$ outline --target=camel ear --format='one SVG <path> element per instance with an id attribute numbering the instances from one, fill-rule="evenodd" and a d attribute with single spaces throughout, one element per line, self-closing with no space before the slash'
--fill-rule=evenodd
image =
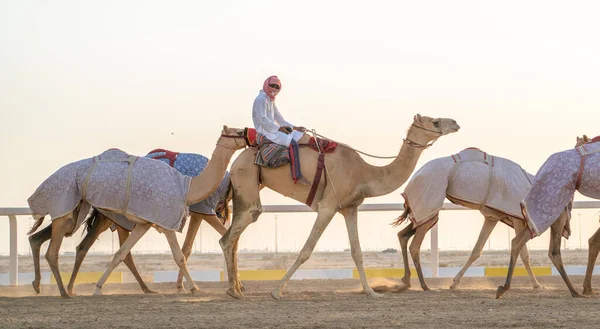
<path id="1" fill-rule="evenodd" d="M 414 117 L 414 122 L 422 123 L 422 118 L 420 114 L 416 114 Z"/>
<path id="2" fill-rule="evenodd" d="M 586 142 L 588 142 L 590 140 L 588 136 L 584 134 L 583 136 L 583 140 Z"/>
<path id="3" fill-rule="evenodd" d="M 222 134 L 227 134 L 227 132 L 229 128 L 225 125 L 223 125 L 223 126 Z"/>

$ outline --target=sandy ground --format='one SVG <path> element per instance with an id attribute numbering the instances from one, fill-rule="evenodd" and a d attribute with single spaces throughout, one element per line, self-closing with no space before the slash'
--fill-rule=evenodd
<path id="1" fill-rule="evenodd" d="M 559 327 L 598 328 L 600 320 L 600 297 L 579 300 L 571 297 L 560 277 L 538 277 L 546 290 L 532 290 L 526 277 L 514 278 L 512 289 L 500 300 L 494 300 L 496 286 L 503 283 L 504 278 L 464 278 L 460 290 L 448 290 L 452 279 L 427 279 L 432 291 L 422 292 L 415 277 L 412 282 L 413 288 L 402 293 L 386 292 L 382 298 L 372 299 L 363 294 L 359 280 L 308 280 L 290 281 L 284 292 L 284 299 L 278 301 L 271 298 L 270 293 L 277 285 L 277 281 L 245 281 L 246 300 L 236 300 L 226 295 L 226 284 L 222 282 L 198 282 L 201 291 L 195 294 L 178 293 L 173 283 L 150 284 L 159 294 L 143 295 L 136 283 L 108 284 L 104 287 L 105 296 L 92 296 L 95 284 L 81 284 L 76 287 L 77 296 L 71 299 L 60 299 L 56 285 L 42 285 L 42 294 L 36 296 L 30 285 L 12 287 L 0 286 L 0 327 L 5 328 L 151 328 L 159 327 L 180 328 L 354 328 L 466 328 L 508 328 Z M 288 268 L 297 254 L 241 254 L 240 265 L 242 269 Z M 314 254 L 301 268 L 350 268 L 354 266 L 349 253 Z M 146 278 L 151 271 L 176 269 L 169 255 L 135 255 L 136 263 Z M 399 254 L 365 253 L 365 264 L 369 267 L 400 267 Z M 222 268 L 222 255 L 192 255 L 190 263 L 191 269 Z M 486 252 L 474 266 L 506 266 L 508 252 Z M 468 256 L 469 252 L 443 252 L 440 256 L 441 266 L 461 266 Z M 110 255 L 88 257 L 83 266 L 83 271 L 102 271 L 110 259 Z M 587 250 L 563 251 L 563 259 L 569 265 L 586 265 Z M 550 265 L 545 251 L 535 251 L 532 256 L 534 265 Z M 392 287 L 400 283 L 395 279 L 372 279 L 369 283 L 374 286 Z M 31 257 L 20 257 L 20 272 L 31 271 Z M 62 271 L 71 270 L 73 256 L 61 256 Z M 571 276 L 576 288 L 581 291 L 583 276 Z M 4 256 L 0 261 L 0 271 L 7 271 L 8 259 Z M 600 277 L 594 280 L 594 287 L 600 287 Z M 118 270 L 129 273 L 121 264 Z M 47 263 L 42 259 L 43 269 L 47 270 Z"/>
<path id="2" fill-rule="evenodd" d="M 580 299 L 572 298 L 559 277 L 543 277 L 539 280 L 546 286 L 546 290 L 531 290 L 525 278 L 516 278 L 513 288 L 500 300 L 494 300 L 494 287 L 503 282 L 502 278 L 464 278 L 461 290 L 448 290 L 451 279 L 429 279 L 433 291 L 423 292 L 416 288 L 402 293 L 385 293 L 383 298 L 373 299 L 361 294 L 359 280 L 311 280 L 291 281 L 284 291 L 284 300 L 273 300 L 269 293 L 278 283 L 274 281 L 245 281 L 247 299 L 235 300 L 225 294 L 225 284 L 220 282 L 199 282 L 201 290 L 198 294 L 178 294 L 171 283 L 152 284 L 161 294 L 142 295 L 135 283 L 105 285 L 105 296 L 91 296 L 94 284 L 79 285 L 76 290 L 82 295 L 69 299 L 61 299 L 55 286 L 45 286 L 43 296 L 35 296 L 29 286 L 0 287 L 0 296 L 21 296 L 17 297 L 0 297 L 0 328 L 156 328 L 160 327 L 177 328 L 402 328 L 535 328 L 563 327 L 597 328 L 600 317 L 600 298 Z M 376 279 L 371 284 L 392 286 L 399 282 L 386 279 Z M 580 290 L 582 277 L 573 276 L 574 283 Z M 598 286 L 600 279 L 593 283 Z"/>

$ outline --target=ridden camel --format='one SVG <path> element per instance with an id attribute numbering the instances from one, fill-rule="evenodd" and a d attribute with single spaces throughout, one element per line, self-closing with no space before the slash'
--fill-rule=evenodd
<path id="1" fill-rule="evenodd" d="M 423 150 L 441 136 L 458 131 L 460 127 L 454 120 L 424 117 L 416 114 L 398 155 L 393 162 L 386 166 L 378 167 L 366 163 L 355 150 L 342 144 L 332 153 L 325 156 L 325 182 L 321 180 L 311 207 L 318 215 L 309 237 L 295 262 L 285 275 L 280 284 L 271 294 L 276 299 L 281 298 L 281 292 L 298 267 L 308 259 L 321 235 L 337 211 L 344 216 L 351 246 L 351 253 L 359 272 L 364 292 L 372 297 L 381 296 L 368 285 L 363 266 L 363 258 L 358 236 L 357 223 L 357 208 L 366 198 L 384 195 L 397 189 L 409 178 Z M 256 149 L 251 149 L 243 151 L 232 165 L 230 173 L 233 192 L 233 213 L 232 226 L 219 241 L 224 253 L 227 265 L 229 285 L 227 293 L 236 298 L 243 298 L 243 293 L 237 275 L 238 271 L 236 254 L 238 242 L 241 234 L 248 225 L 257 220 L 262 211 L 259 193 L 259 169 L 254 163 Z M 281 194 L 302 202 L 307 200 L 311 187 L 293 184 L 290 172 L 286 166 L 275 168 L 261 168 L 260 182 L 265 186 Z M 303 173 L 308 177 L 313 177 L 317 171 L 317 161 L 319 153 L 302 147 L 299 154 L 301 160 Z"/>
<path id="2" fill-rule="evenodd" d="M 560 247 L 561 234 L 570 217 L 572 200 L 576 190 L 582 194 L 591 198 L 600 199 L 600 180 L 596 177 L 599 169 L 600 159 L 600 136 L 590 139 L 585 134 L 583 138 L 577 138 L 576 148 L 554 153 L 548 158 L 539 170 L 534 180 L 530 191 L 521 203 L 522 212 L 527 220 L 529 230 L 523 231 L 511 241 L 511 256 L 505 285 L 497 287 L 496 298 L 500 298 L 510 288 L 516 260 L 516 255 L 529 240 L 551 228 L 550 243 L 548 256 L 564 281 L 573 297 L 585 297 L 585 295 L 592 294 L 591 281 L 594 263 L 600 249 L 600 229 L 589 240 L 588 266 L 583 286 L 585 291 L 583 295 L 575 290 L 564 268 L 561 256 Z"/>
<path id="3" fill-rule="evenodd" d="M 405 211 L 393 222 L 394 226 L 401 224 L 407 218 L 411 218 L 409 225 L 397 234 L 402 250 L 405 272 L 403 279 L 403 286 L 398 287 L 398 291 L 403 291 L 410 287 L 410 270 L 407 250 L 409 239 L 414 235 L 410 251 L 422 289 L 426 291 L 429 289 L 425 282 L 420 261 L 420 248 L 426 233 L 437 223 L 439 214 L 445 198 L 456 204 L 481 212 L 485 220 L 477 241 L 467 262 L 455 276 L 450 289 L 456 289 L 465 273 L 474 261 L 479 258 L 486 242 L 498 221 L 512 226 L 517 234 L 526 229 L 523 217 L 520 213 L 519 203 L 529 190 L 534 176 L 528 173 L 517 164 L 507 159 L 490 155 L 475 148 L 468 148 L 457 154 L 432 160 L 419 169 L 412 177 L 402 195 L 405 200 Z M 537 280 L 530 266 L 529 253 L 525 245 L 520 254 L 534 289 L 543 288 Z M 417 207 L 416 214 L 413 207 Z"/>
<path id="4" fill-rule="evenodd" d="M 114 184 L 126 185 L 128 190 L 135 182 L 130 182 L 132 167 L 139 165 L 145 165 L 144 169 L 148 174 L 164 170 L 170 170 L 170 177 L 186 184 L 185 191 L 181 191 L 185 196 L 182 205 L 177 204 L 173 208 L 177 210 L 205 199 L 218 187 L 224 176 L 229 162 L 235 151 L 246 147 L 244 129 L 229 128 L 224 126 L 210 161 L 204 171 L 199 176 L 193 177 L 184 176 L 164 163 L 146 158 L 135 158 L 129 157 L 129 176 L 126 176 L 127 184 L 122 181 L 115 181 L 113 177 L 102 175 L 96 178 L 99 186 L 105 186 L 110 188 Z M 64 287 L 58 267 L 58 254 L 62 240 L 65 235 L 70 235 L 82 217 L 86 215 L 88 211 L 83 211 L 95 191 L 85 194 L 85 185 L 83 185 L 83 197 L 77 201 L 78 205 L 66 214 L 52 219 L 50 244 L 46 253 L 46 258 L 54 275 L 62 297 L 70 297 Z M 95 294 L 102 295 L 102 287 L 109 275 L 119 263 L 125 259 L 134 245 L 154 224 L 150 221 L 142 218 L 131 213 L 129 208 L 125 207 L 127 219 L 136 223 L 132 232 L 125 240 L 114 256 L 110 264 L 97 283 Z M 81 180 L 87 183 L 96 165 L 96 160 L 84 159 L 61 168 L 47 180 L 58 181 L 62 184 L 81 184 Z M 199 290 L 187 270 L 187 264 L 177 240 L 174 230 L 157 225 L 156 229 L 165 234 L 176 262 L 180 269 L 184 274 L 192 292 Z M 44 198 L 47 191 L 39 192 L 45 181 L 29 200 L 36 222 L 29 233 L 34 233 L 42 223 L 45 215 L 51 212 L 48 209 L 37 205 L 35 197 Z M 145 193 L 164 199 L 172 195 L 171 191 L 162 191 L 160 186 L 154 190 L 148 190 L 141 180 L 136 184 L 141 186 Z M 183 223 L 182 218 L 166 218 L 179 225 Z M 113 168 L 109 165 L 118 162 L 110 159 L 97 161 L 100 163 L 105 161 L 110 163 L 104 168 Z M 163 209 L 156 209 L 151 211 L 162 213 Z M 86 207 L 93 206 L 101 209 L 96 205 L 88 203 Z M 131 198 L 135 201 L 143 205 L 141 201 Z M 129 192 L 125 197 L 129 200 Z M 67 173 L 66 177 L 59 176 Z M 110 211 L 114 209 L 105 209 Z"/>

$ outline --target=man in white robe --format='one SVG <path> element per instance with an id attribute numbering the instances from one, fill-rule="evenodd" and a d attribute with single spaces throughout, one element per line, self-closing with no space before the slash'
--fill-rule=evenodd
<path id="1" fill-rule="evenodd" d="M 301 140 L 305 135 L 306 128 L 302 126 L 296 126 L 285 120 L 279 111 L 275 103 L 275 98 L 281 89 L 281 82 L 277 76 L 270 76 L 263 82 L 263 88 L 255 99 L 253 106 L 252 117 L 255 128 L 257 132 L 262 134 L 271 141 L 277 144 L 288 147 L 292 144 L 297 155 L 297 142 Z M 309 181 L 302 177 L 298 166 L 296 174 L 292 174 L 294 181 L 303 185 L 310 185 Z M 309 136 L 307 135 L 301 142 L 308 143 Z M 296 168 L 292 164 L 292 172 Z"/>
<path id="2" fill-rule="evenodd" d="M 295 126 L 285 120 L 279 111 L 275 103 L 275 98 L 281 89 L 281 83 L 277 76 L 271 76 L 264 81 L 263 88 L 259 93 L 254 102 L 253 107 L 252 117 L 255 128 L 257 132 L 263 134 L 267 138 L 273 142 L 285 146 L 289 146 L 292 139 L 298 141 L 304 136 L 305 128 L 301 126 Z"/>

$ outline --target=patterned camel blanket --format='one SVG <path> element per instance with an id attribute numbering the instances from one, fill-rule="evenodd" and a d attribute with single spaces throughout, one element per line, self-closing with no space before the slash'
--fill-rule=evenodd
<path id="1" fill-rule="evenodd" d="M 149 158 L 132 156 L 118 149 L 110 149 L 95 157 L 71 163 L 61 168 L 45 180 L 28 200 L 29 206 L 37 220 L 48 214 L 54 219 L 70 213 L 83 202 L 82 210 L 87 208 L 83 216 L 87 215 L 90 206 L 107 211 L 133 215 L 169 230 L 181 231 L 188 212 L 186 201 L 192 177 L 181 175 L 178 171 L 163 163 Z M 77 223 L 71 232 L 77 231 L 83 211 L 79 211 Z"/>
<path id="2" fill-rule="evenodd" d="M 552 225 L 559 217 L 562 212 L 566 210 L 569 219 L 571 215 L 571 209 L 568 205 L 573 199 L 575 190 L 588 197 L 600 199 L 600 142 L 585 144 L 576 148 L 552 154 L 542 166 L 536 175 L 531 190 L 521 202 L 522 211 L 528 223 L 532 236 L 540 235 Z"/>
<path id="3" fill-rule="evenodd" d="M 511 216 L 523 219 L 520 209 L 519 203 L 529 190 L 534 176 L 525 171 L 517 164 L 507 159 L 490 155 L 475 148 L 468 148 L 454 155 L 433 160 L 427 163 L 415 173 L 402 194 L 405 200 L 405 206 L 411 211 L 409 217 L 415 228 L 434 217 L 440 211 L 447 196 L 451 201 L 460 200 L 489 207 Z"/>
<path id="4" fill-rule="evenodd" d="M 186 176 L 196 177 L 208 166 L 209 159 L 203 155 L 191 153 L 183 153 L 175 152 L 163 149 L 156 149 L 149 152 L 146 157 L 161 161 L 167 164 Z M 216 215 L 215 209 L 220 201 L 223 199 L 228 191 L 230 180 L 229 172 L 226 172 L 224 177 L 218 187 L 208 198 L 189 206 L 190 213 L 192 212 L 209 215 Z M 100 212 L 117 224 L 131 232 L 135 224 L 122 215 L 117 213 L 100 210 Z M 110 227 L 114 232 L 115 228 L 114 225 Z"/>

